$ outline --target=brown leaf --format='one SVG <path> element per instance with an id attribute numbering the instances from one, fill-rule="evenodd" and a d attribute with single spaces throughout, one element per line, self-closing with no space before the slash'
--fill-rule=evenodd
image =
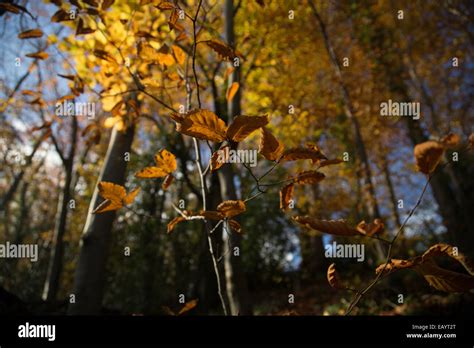
<path id="1" fill-rule="evenodd" d="M 16 14 L 17 14 L 21 11 L 20 10 L 15 4 L 5 3 L 1 2 L 3 3 L 0 3 L 0 9 L 3 10 Z"/>
<path id="2" fill-rule="evenodd" d="M 174 4 L 168 1 L 161 1 L 156 7 L 161 10 L 171 10 L 175 8 Z"/>
<path id="3" fill-rule="evenodd" d="M 77 26 L 75 35 L 77 36 L 82 35 L 90 34 L 95 32 L 97 30 L 88 27 L 84 27 L 84 23 L 82 18 L 79 18 L 79 21 Z"/>
<path id="4" fill-rule="evenodd" d="M 232 101 L 235 95 L 239 89 L 239 85 L 240 86 L 238 82 L 233 82 L 231 86 L 227 89 L 226 96 L 227 101 L 230 102 Z"/>
<path id="5" fill-rule="evenodd" d="M 213 153 L 210 160 L 210 166 L 211 172 L 218 170 L 223 165 L 228 162 L 227 161 L 229 156 L 229 154 L 228 150 L 230 149 L 230 145 L 226 145 Z"/>
<path id="6" fill-rule="evenodd" d="M 448 256 L 454 259 L 460 263 L 466 270 L 470 275 L 474 276 L 474 263 L 464 255 L 450 245 L 442 243 L 438 243 L 430 247 L 422 256 L 422 260 L 424 261 L 431 258 L 438 256 Z"/>
<path id="7" fill-rule="evenodd" d="M 72 21 L 71 17 L 69 13 L 62 9 L 59 9 L 58 11 L 54 13 L 50 20 L 53 22 L 57 23 L 65 21 Z"/>
<path id="8" fill-rule="evenodd" d="M 182 216 L 178 216 L 176 217 L 168 223 L 167 228 L 167 233 L 169 234 L 173 231 L 177 224 L 187 220 Z"/>
<path id="9" fill-rule="evenodd" d="M 168 174 L 165 178 L 162 184 L 162 188 L 165 192 L 167 190 L 173 181 L 174 180 L 174 176 L 172 174 Z"/>
<path id="10" fill-rule="evenodd" d="M 232 219 L 231 218 L 228 222 L 231 230 L 237 233 L 242 233 L 241 226 L 236 220 Z"/>
<path id="11" fill-rule="evenodd" d="M 262 135 L 261 140 L 259 146 L 259 151 L 267 160 L 274 161 L 278 161 L 280 158 L 284 150 L 284 145 L 274 137 L 272 133 L 265 127 L 261 128 Z"/>
<path id="12" fill-rule="evenodd" d="M 474 133 L 470 134 L 470 135 L 468 139 L 469 143 L 469 147 L 471 148 L 474 148 Z"/>
<path id="13" fill-rule="evenodd" d="M 224 215 L 226 217 L 230 218 L 240 214 L 246 210 L 245 203 L 241 200 L 228 200 L 221 203 L 217 206 L 217 211 Z"/>
<path id="14" fill-rule="evenodd" d="M 323 180 L 326 176 L 324 174 L 317 171 L 305 171 L 297 174 L 295 178 L 295 182 L 298 184 L 316 184 Z"/>
<path id="15" fill-rule="evenodd" d="M 361 233 L 362 235 L 366 235 L 370 237 L 375 235 L 380 234 L 384 231 L 384 226 L 383 222 L 379 219 L 375 219 L 372 223 L 367 224 L 365 221 L 361 221 L 356 227 L 357 231 Z"/>
<path id="16" fill-rule="evenodd" d="M 43 51 L 42 51 L 34 53 L 26 54 L 26 57 L 38 59 L 44 60 L 48 58 L 49 57 L 48 53 L 47 53 Z"/>
<path id="17" fill-rule="evenodd" d="M 376 274 L 378 274 L 383 271 L 383 274 L 386 275 L 390 274 L 398 270 L 403 269 L 410 268 L 414 267 L 417 263 L 418 261 L 413 260 L 409 260 L 391 259 L 387 264 L 385 267 L 385 263 L 380 265 L 376 268 Z"/>
<path id="18" fill-rule="evenodd" d="M 221 142 L 225 140 L 227 127 L 222 119 L 221 119 L 215 114 L 209 110 L 203 109 L 197 109 L 189 112 L 183 116 L 177 114 L 173 114 L 172 117 L 176 122 L 176 130 L 181 133 L 203 140 L 207 140 L 217 142 Z"/>
<path id="19" fill-rule="evenodd" d="M 320 232 L 329 234 L 338 235 L 351 236 L 359 234 L 357 230 L 351 227 L 347 224 L 345 220 L 321 220 L 307 216 L 297 216 L 292 218 L 298 223 L 302 225 L 312 229 Z"/>
<path id="20" fill-rule="evenodd" d="M 337 159 L 333 159 L 323 160 L 319 161 L 318 165 L 319 167 L 320 168 L 331 165 L 339 164 L 345 161 L 342 160 L 340 159 L 335 158 Z"/>
<path id="21" fill-rule="evenodd" d="M 447 148 L 453 148 L 460 144 L 461 139 L 459 135 L 457 134 L 451 133 L 441 139 L 441 143 Z"/>
<path id="22" fill-rule="evenodd" d="M 318 149 L 306 148 L 300 147 L 296 147 L 298 148 L 293 148 L 289 149 L 283 153 L 282 160 L 285 161 L 291 161 L 303 159 L 308 159 L 312 160 L 313 164 L 321 160 L 327 160 L 326 156 Z"/>
<path id="23" fill-rule="evenodd" d="M 215 39 L 209 40 L 208 40 L 204 42 L 220 56 L 221 60 L 226 61 L 232 60 L 237 56 L 233 48 L 227 44 L 221 41 Z"/>
<path id="24" fill-rule="evenodd" d="M 328 268 L 327 273 L 327 278 L 328 282 L 332 288 L 337 289 L 345 289 L 345 288 L 342 284 L 340 277 L 336 269 L 335 264 L 336 263 L 332 263 Z"/>
<path id="25" fill-rule="evenodd" d="M 447 270 L 439 267 L 433 260 L 429 259 L 419 264 L 415 268 L 425 279 L 432 287 L 440 291 L 447 292 L 467 292 L 474 288 L 474 277 L 464 274 Z"/>
<path id="26" fill-rule="evenodd" d="M 18 38 L 21 39 L 38 38 L 43 36 L 43 32 L 39 29 L 30 29 L 32 30 L 28 30 L 24 31 L 18 35 Z"/>
<path id="27" fill-rule="evenodd" d="M 205 219 L 209 220 L 218 221 L 224 219 L 224 215 L 220 212 L 216 211 L 200 211 L 199 215 L 204 217 Z"/>
<path id="28" fill-rule="evenodd" d="M 258 129 L 268 124 L 269 120 L 267 115 L 263 116 L 241 116 L 234 117 L 234 119 L 228 128 L 226 135 L 228 139 L 237 142 L 243 141 L 246 138 L 252 133 Z"/>
<path id="29" fill-rule="evenodd" d="M 114 4 L 115 0 L 103 0 L 101 7 L 103 11 L 105 11 L 109 8 Z"/>
<path id="30" fill-rule="evenodd" d="M 427 175 L 433 172 L 440 161 L 444 152 L 444 146 L 438 142 L 434 141 L 428 141 L 423 143 L 416 145 L 414 149 L 414 154 L 416 162 L 417 170 Z"/>
<path id="31" fill-rule="evenodd" d="M 285 211 L 289 208 L 290 200 L 291 202 L 293 196 L 294 190 L 294 185 L 295 184 L 291 183 L 283 187 L 280 192 L 280 209 Z"/>

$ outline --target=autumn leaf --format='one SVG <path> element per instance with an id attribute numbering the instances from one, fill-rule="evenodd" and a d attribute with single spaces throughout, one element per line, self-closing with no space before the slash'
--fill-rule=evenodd
<path id="1" fill-rule="evenodd" d="M 351 236 L 360 234 L 357 230 L 351 227 L 347 224 L 345 220 L 321 220 L 307 216 L 297 216 L 292 219 L 302 225 L 309 228 L 323 233 L 335 235 Z"/>
<path id="2" fill-rule="evenodd" d="M 103 0 L 101 7 L 103 11 L 106 11 L 108 9 L 114 4 L 115 0 Z"/>
<path id="3" fill-rule="evenodd" d="M 141 170 L 135 174 L 135 177 L 140 178 L 157 178 L 167 176 L 176 170 L 177 166 L 176 160 L 175 156 L 171 153 L 164 149 L 157 153 L 154 157 L 156 165 L 155 166 L 147 167 Z M 172 180 L 171 178 L 167 180 Z"/>
<path id="4" fill-rule="evenodd" d="M 365 221 L 362 221 L 356 226 L 356 230 L 363 235 L 365 235 L 371 237 L 382 233 L 384 229 L 384 225 L 382 221 L 380 219 L 376 219 L 371 223 L 367 224 Z"/>
<path id="5" fill-rule="evenodd" d="M 383 271 L 383 274 L 386 275 L 390 274 L 396 271 L 401 269 L 412 268 L 416 263 L 416 261 L 412 260 L 391 259 L 385 266 L 385 263 L 380 265 L 376 268 L 376 274 L 378 274 Z"/>
<path id="6" fill-rule="evenodd" d="M 173 54 L 176 61 L 179 65 L 183 65 L 185 61 L 186 55 L 184 51 L 178 46 L 177 45 L 173 45 L 172 48 Z"/>
<path id="7" fill-rule="evenodd" d="M 240 223 L 233 219 L 231 219 L 227 221 L 231 230 L 237 233 L 242 233 L 242 231 Z"/>
<path id="8" fill-rule="evenodd" d="M 289 149 L 283 153 L 282 160 L 285 161 L 293 161 L 303 159 L 308 159 L 312 160 L 313 164 L 321 160 L 327 160 L 326 156 L 317 148 L 308 148 L 298 147 Z"/>
<path id="9" fill-rule="evenodd" d="M 198 302 L 197 298 L 186 303 L 182 309 L 178 312 L 178 315 L 181 315 L 189 311 L 197 306 Z"/>
<path id="10" fill-rule="evenodd" d="M 62 9 L 61 9 L 56 12 L 53 15 L 50 20 L 54 23 L 57 23 L 65 21 L 72 21 L 71 15 L 69 13 Z"/>
<path id="11" fill-rule="evenodd" d="M 474 277 L 472 276 L 444 269 L 438 266 L 433 260 L 430 259 L 415 266 L 415 270 L 419 272 L 425 279 L 429 285 L 437 290 L 445 292 L 466 292 L 474 288 Z"/>
<path id="12" fill-rule="evenodd" d="M 345 161 L 342 160 L 340 159 L 335 158 L 337 159 L 333 159 L 323 160 L 319 161 L 318 166 L 319 168 L 326 167 L 326 166 L 339 164 Z"/>
<path id="13" fill-rule="evenodd" d="M 305 171 L 297 174 L 295 178 L 295 182 L 298 184 L 316 184 L 323 180 L 326 176 L 324 174 L 317 171 Z"/>
<path id="14" fill-rule="evenodd" d="M 262 135 L 261 140 L 259 146 L 259 153 L 263 155 L 266 159 L 271 161 L 275 161 L 279 160 L 284 150 L 284 145 L 274 137 L 272 133 L 265 127 L 261 128 Z"/>
<path id="15" fill-rule="evenodd" d="M 206 109 L 197 109 L 189 112 L 183 116 L 176 114 L 172 114 L 171 116 L 176 123 L 176 130 L 181 133 L 203 140 L 207 140 L 215 142 L 222 142 L 226 137 L 226 132 L 227 128 L 223 120 L 211 111 Z"/>
<path id="16" fill-rule="evenodd" d="M 43 51 L 42 51 L 34 53 L 26 54 L 26 57 L 38 59 L 44 60 L 48 58 L 49 57 L 48 53 L 47 53 Z"/>
<path id="17" fill-rule="evenodd" d="M 30 29 L 32 30 L 28 30 L 24 31 L 18 35 L 18 38 L 21 39 L 38 38 L 43 36 L 43 32 L 39 29 Z"/>
<path id="18" fill-rule="evenodd" d="M 416 162 L 417 170 L 427 175 L 433 172 L 436 168 L 441 159 L 444 152 L 444 146 L 438 142 L 434 141 L 429 141 L 416 145 L 414 149 L 414 154 Z"/>
<path id="19" fill-rule="evenodd" d="M 88 27 L 84 27 L 84 22 L 82 18 L 79 18 L 79 21 L 77 26 L 75 35 L 77 36 L 82 35 L 90 34 L 95 32 L 97 30 Z"/>
<path id="20" fill-rule="evenodd" d="M 290 183 L 283 187 L 280 192 L 280 209 L 283 210 L 287 210 L 289 207 L 290 202 L 292 199 L 294 191 L 294 183 Z"/>
<path id="21" fill-rule="evenodd" d="M 132 203 L 138 193 L 140 189 L 138 187 L 134 190 L 127 194 L 125 189 L 123 186 L 109 182 L 102 181 L 98 184 L 99 192 L 100 196 L 106 199 L 91 213 L 96 214 L 116 210 L 121 208 L 125 205 L 128 205 Z"/>
<path id="22" fill-rule="evenodd" d="M 217 206 L 217 211 L 221 213 L 225 217 L 226 217 L 230 218 L 240 214 L 246 210 L 245 203 L 241 200 L 228 200 L 221 203 Z"/>
<path id="23" fill-rule="evenodd" d="M 226 137 L 230 140 L 237 142 L 243 141 L 246 138 L 252 133 L 262 127 L 268 124 L 269 120 L 267 115 L 263 116 L 245 116 L 241 115 L 234 118 L 234 119 L 228 128 L 226 133 Z"/>
<path id="24" fill-rule="evenodd" d="M 466 270 L 470 275 L 474 276 L 474 265 L 472 261 L 466 257 L 466 256 L 450 245 L 443 243 L 439 243 L 430 247 L 422 256 L 423 261 L 433 257 L 442 256 L 447 256 L 452 258 L 459 262 Z"/>
<path id="25" fill-rule="evenodd" d="M 165 192 L 167 190 L 173 181 L 174 180 L 174 176 L 170 174 L 168 174 L 165 178 L 162 184 L 162 188 Z"/>
<path id="26" fill-rule="evenodd" d="M 327 273 L 327 279 L 330 286 L 335 289 L 345 289 L 345 288 L 342 284 L 340 277 L 336 269 L 335 264 L 336 263 L 332 263 L 328 268 Z"/>
<path id="27" fill-rule="evenodd" d="M 224 219 L 225 217 L 221 212 L 215 211 L 200 211 L 199 215 L 203 216 L 205 219 L 209 220 L 218 221 Z"/>
<path id="28" fill-rule="evenodd" d="M 460 144 L 461 139 L 459 135 L 451 133 L 441 139 L 441 143 L 447 148 L 451 148 L 455 147 Z"/>
<path id="29" fill-rule="evenodd" d="M 161 1 L 156 7 L 161 10 L 171 10 L 175 8 L 174 4 L 168 1 Z"/>
<path id="30" fill-rule="evenodd" d="M 5 3 L 1 2 L 3 3 L 0 3 L 0 9 L 3 10 L 16 14 L 17 14 L 21 11 L 20 10 L 15 4 Z"/>
<path id="31" fill-rule="evenodd" d="M 232 47 L 231 47 L 227 44 L 221 41 L 214 39 L 210 40 L 205 41 L 206 44 L 218 54 L 223 61 L 227 61 L 232 60 L 237 56 L 236 53 Z"/>
<path id="32" fill-rule="evenodd" d="M 229 145 L 226 145 L 213 153 L 210 160 L 210 166 L 211 172 L 218 170 L 223 165 L 227 162 L 229 156 L 229 152 L 227 151 L 231 148 L 230 147 Z"/>
<path id="33" fill-rule="evenodd" d="M 169 234 L 173 231 L 177 224 L 182 223 L 180 222 L 186 221 L 186 218 L 182 216 L 178 216 L 176 217 L 168 223 L 167 228 L 167 233 Z"/>
<path id="34" fill-rule="evenodd" d="M 232 101 L 235 95 L 239 89 L 239 85 L 240 86 L 238 82 L 233 82 L 229 88 L 227 89 L 226 96 L 227 101 L 230 102 Z"/>

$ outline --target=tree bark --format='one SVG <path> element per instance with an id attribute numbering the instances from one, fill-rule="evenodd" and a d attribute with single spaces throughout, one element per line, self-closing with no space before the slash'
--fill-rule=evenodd
<path id="1" fill-rule="evenodd" d="M 81 248 L 75 274 L 74 287 L 75 303 L 69 303 L 68 314 L 77 315 L 100 314 L 105 282 L 105 275 L 108 247 L 110 242 L 112 225 L 116 215 L 115 211 L 98 214 L 91 213 L 102 200 L 98 193 L 97 184 L 91 200 L 81 242 Z M 134 136 L 134 127 L 130 125 L 125 132 L 118 131 L 114 127 L 103 167 L 97 182 L 107 181 L 119 184 L 124 183 L 127 164 L 124 158 L 125 153 L 130 152 Z"/>

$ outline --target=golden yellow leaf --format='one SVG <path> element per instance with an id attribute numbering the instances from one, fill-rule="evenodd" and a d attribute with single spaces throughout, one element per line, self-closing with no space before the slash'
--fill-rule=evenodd
<path id="1" fill-rule="evenodd" d="M 176 122 L 176 130 L 181 133 L 203 140 L 207 140 L 217 142 L 221 142 L 225 140 L 227 128 L 223 120 L 211 111 L 206 109 L 195 109 L 182 116 L 173 113 L 172 117 Z"/>
<path id="2" fill-rule="evenodd" d="M 177 63 L 180 65 L 183 65 L 185 61 L 186 55 L 184 51 L 178 46 L 177 45 L 173 45 L 172 48 L 173 53 Z"/>
<path id="3" fill-rule="evenodd" d="M 221 203 L 217 206 L 217 211 L 224 215 L 224 216 L 229 218 L 240 214 L 246 210 L 245 203 L 241 200 L 228 200 Z"/>
<path id="4" fill-rule="evenodd" d="M 284 145 L 274 137 L 272 133 L 265 127 L 261 128 L 262 135 L 261 140 L 259 146 L 259 151 L 266 159 L 271 161 L 275 161 L 279 160 L 284 150 Z"/>
<path id="5" fill-rule="evenodd" d="M 417 170 L 425 174 L 429 174 L 433 172 L 442 158 L 444 151 L 444 146 L 438 142 L 434 141 L 429 141 L 416 145 L 414 149 L 414 154 L 416 162 Z"/>
<path id="6" fill-rule="evenodd" d="M 280 209 L 285 210 L 287 210 L 292 199 L 294 191 L 294 185 L 295 184 L 291 183 L 283 187 L 280 192 Z"/>
<path id="7" fill-rule="evenodd" d="M 347 224 L 345 220 L 321 220 L 307 216 L 297 216 L 292 218 L 298 223 L 304 226 L 320 232 L 335 235 L 340 235 L 347 236 L 358 235 L 359 233 L 357 230 L 351 227 Z"/>
<path id="8" fill-rule="evenodd" d="M 28 30 L 24 31 L 18 35 L 18 38 L 21 39 L 37 38 L 42 37 L 43 33 L 42 30 L 38 29 L 30 29 L 32 30 Z"/>
<path id="9" fill-rule="evenodd" d="M 158 153 L 154 157 L 156 165 L 155 166 L 147 167 L 141 170 L 135 174 L 135 177 L 142 178 L 157 178 L 166 176 L 170 174 L 175 171 L 177 167 L 176 158 L 173 154 L 168 152 L 165 148 Z M 168 178 L 168 184 L 170 184 L 172 179 Z"/>
<path id="10" fill-rule="evenodd" d="M 237 142 L 243 141 L 246 138 L 252 133 L 262 127 L 268 124 L 269 120 L 267 115 L 263 116 L 239 116 L 235 117 L 233 121 L 228 128 L 226 133 L 226 137 L 230 140 Z"/>
<path id="11" fill-rule="evenodd" d="M 131 203 L 134 199 L 140 189 L 136 189 L 132 191 L 127 195 L 125 188 L 123 186 L 109 182 L 102 181 L 98 185 L 99 192 L 100 196 L 105 199 L 93 212 L 94 214 L 109 211 L 120 209 L 123 205 L 127 205 Z"/>
<path id="12" fill-rule="evenodd" d="M 239 89 L 239 85 L 240 86 L 238 82 L 233 82 L 232 84 L 227 90 L 226 94 L 226 98 L 228 102 L 232 101 L 235 95 Z"/>

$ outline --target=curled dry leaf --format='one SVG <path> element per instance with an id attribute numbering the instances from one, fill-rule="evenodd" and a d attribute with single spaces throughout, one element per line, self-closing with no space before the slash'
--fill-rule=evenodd
<path id="1" fill-rule="evenodd" d="M 30 29 L 32 30 L 27 30 L 20 33 L 18 36 L 19 39 L 23 39 L 38 38 L 43 36 L 43 34 L 42 30 L 38 29 Z"/>
<path id="2" fill-rule="evenodd" d="M 291 202 L 294 192 L 294 183 L 290 183 L 283 187 L 280 192 L 280 209 L 285 210 L 289 209 L 290 200 Z"/>
<path id="3" fill-rule="evenodd" d="M 332 288 L 339 289 L 343 289 L 345 288 L 342 284 L 340 277 L 336 269 L 335 264 L 336 263 L 332 263 L 328 268 L 327 273 L 327 278 L 328 282 Z"/>
<path id="4" fill-rule="evenodd" d="M 234 118 L 233 122 L 229 126 L 226 133 L 226 137 L 230 140 L 237 142 L 243 141 L 246 138 L 252 133 L 262 127 L 268 124 L 269 120 L 267 115 L 263 116 L 245 116 L 241 115 Z"/>
<path id="5" fill-rule="evenodd" d="M 217 211 L 224 215 L 224 217 L 230 218 L 240 214 L 246 210 L 245 203 L 241 200 L 228 200 L 221 203 L 217 206 Z"/>
<path id="6" fill-rule="evenodd" d="M 237 233 L 242 233 L 241 227 L 240 223 L 233 219 L 229 219 L 231 220 L 228 220 L 229 226 L 231 230 Z"/>
<path id="7" fill-rule="evenodd" d="M 412 268 L 423 276 L 430 286 L 440 291 L 449 292 L 465 292 L 474 289 L 474 270 L 473 263 L 462 254 L 458 252 L 455 248 L 447 244 L 440 243 L 429 248 L 423 255 L 407 260 L 400 260 L 392 259 L 387 265 L 383 264 L 377 267 L 376 272 L 378 274 L 384 270 L 384 274 L 389 274 L 401 269 Z M 449 256 L 462 264 L 469 274 L 465 274 L 451 271 L 440 267 L 436 264 L 434 258 L 441 255 Z"/>
<path id="8" fill-rule="evenodd" d="M 340 235 L 349 236 L 358 235 L 359 233 L 357 230 L 351 227 L 347 224 L 345 220 L 321 220 L 307 216 L 297 216 L 292 219 L 302 225 L 317 231 L 324 233 L 335 235 Z"/>
<path id="9" fill-rule="evenodd" d="M 286 150 L 283 154 L 282 159 L 285 161 L 291 161 L 303 159 L 311 159 L 313 164 L 321 160 L 327 160 L 326 156 L 317 148 L 307 148 L 299 147 L 297 148 L 293 148 Z"/>
<path id="10" fill-rule="evenodd" d="M 176 130 L 181 133 L 203 140 L 207 140 L 217 142 L 225 141 L 227 128 L 223 120 L 211 111 L 204 109 L 197 109 L 191 111 L 184 115 L 176 114 L 172 114 L 171 117 L 176 123 Z"/>
<path id="11" fill-rule="evenodd" d="M 297 174 L 295 178 L 295 182 L 298 184 L 316 184 L 323 180 L 326 176 L 324 174 L 317 171 L 305 171 Z"/>
<path id="12" fill-rule="evenodd" d="M 458 145 L 459 145 L 461 139 L 459 135 L 457 134 L 451 133 L 441 139 L 441 143 L 447 148 L 452 148 L 457 146 Z"/>
<path id="13" fill-rule="evenodd" d="M 261 140 L 259 146 L 259 151 L 267 160 L 274 161 L 278 161 L 280 158 L 284 150 L 284 145 L 274 137 L 272 133 L 266 128 L 262 126 L 261 130 L 262 134 Z"/>
<path id="14" fill-rule="evenodd" d="M 140 189 L 138 187 L 134 190 L 127 194 L 125 189 L 123 186 L 109 182 L 102 181 L 98 184 L 99 192 L 100 196 L 105 199 L 93 212 L 93 214 L 101 213 L 116 210 L 121 208 L 125 205 L 128 205 L 132 203 L 138 193 Z"/>
<path id="15" fill-rule="evenodd" d="M 339 164 L 345 161 L 335 158 L 337 159 L 335 159 L 321 160 L 318 164 L 319 168 L 321 168 L 326 166 Z"/>
<path id="16" fill-rule="evenodd" d="M 210 40 L 205 41 L 206 44 L 218 54 L 223 61 L 226 61 L 233 60 L 237 55 L 233 48 L 227 44 L 221 41 L 214 39 Z"/>
<path id="17" fill-rule="evenodd" d="M 444 147 L 441 143 L 434 141 L 428 141 L 423 143 L 416 145 L 414 149 L 414 154 L 416 162 L 417 170 L 427 175 L 433 172 L 440 161 L 444 152 Z"/>
<path id="18" fill-rule="evenodd" d="M 372 223 L 367 224 L 365 221 L 361 221 L 356 227 L 357 231 L 361 233 L 362 235 L 366 235 L 370 237 L 375 235 L 380 234 L 384 231 L 384 226 L 383 222 L 379 219 L 375 219 Z"/>
<path id="19" fill-rule="evenodd" d="M 135 177 L 142 178 L 157 178 L 167 176 L 168 184 L 171 184 L 172 178 L 169 178 L 170 174 L 175 171 L 177 167 L 176 160 L 175 156 L 171 153 L 164 149 L 155 154 L 154 160 L 155 159 L 156 166 L 147 167 L 141 170 L 135 174 Z"/>

